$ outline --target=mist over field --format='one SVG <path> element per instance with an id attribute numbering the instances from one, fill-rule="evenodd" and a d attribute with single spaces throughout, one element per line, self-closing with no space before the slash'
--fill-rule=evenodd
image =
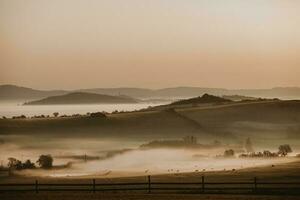
<path id="1" fill-rule="evenodd" d="M 282 158 L 266 159 L 256 158 L 249 159 L 229 158 L 215 157 L 218 155 L 223 155 L 225 148 L 203 149 L 172 149 L 168 148 L 150 149 L 138 149 L 140 142 L 136 141 L 108 140 L 104 140 L 95 138 L 73 139 L 51 138 L 40 138 L 36 139 L 26 136 L 13 136 L 9 137 L 0 137 L 7 142 L 0 145 L 1 154 L 0 157 L 2 164 L 6 164 L 9 157 L 14 157 L 24 161 L 28 159 L 33 161 L 37 160 L 38 156 L 44 154 L 51 154 L 54 158 L 54 165 L 64 165 L 72 161 L 72 166 L 67 168 L 48 170 L 27 170 L 16 172 L 17 174 L 28 176 L 57 177 L 68 177 L 95 176 L 104 178 L 113 177 L 140 176 L 160 174 L 169 174 L 189 172 L 220 171 L 236 169 L 241 169 L 251 167 L 267 166 L 294 161 L 293 158 L 284 159 Z M 84 159 L 76 159 L 76 156 L 84 156 L 82 155 L 95 156 L 99 156 L 100 159 L 84 161 Z M 131 150 L 118 153 L 111 157 L 104 157 L 110 152 L 122 149 L 129 149 Z M 267 149 L 277 151 L 277 145 Z M 298 154 L 296 149 L 292 155 Z M 33 139 L 37 142 L 32 143 Z"/>
<path id="2" fill-rule="evenodd" d="M 93 112 L 97 111 L 102 112 L 125 111 L 130 111 L 139 110 L 143 108 L 146 108 L 150 106 L 158 106 L 167 102 L 148 103 L 114 104 L 95 104 L 91 105 L 87 104 L 82 105 L 78 104 L 70 105 L 29 105 L 23 106 L 24 101 L 0 101 L 0 117 L 11 117 L 15 116 L 24 115 L 31 117 L 37 115 L 51 115 L 55 112 L 59 112 L 62 115 L 85 114 L 89 112 Z"/>
<path id="3" fill-rule="evenodd" d="M 42 199 L 69 200 L 83 199 L 134 200 L 197 199 L 234 200 L 298 200 L 300 196 L 300 46 L 300 1 L 290 0 L 162 0 L 158 1 L 140 0 L 25 0 L 0 0 L 0 200 L 38 200 Z"/>
<path id="4" fill-rule="evenodd" d="M 294 149 L 290 156 L 297 155 L 300 148 L 298 131 L 300 130 L 299 124 L 300 108 L 298 101 L 285 101 L 271 100 L 247 102 L 228 102 L 224 104 L 201 104 L 197 106 L 170 104 L 148 108 L 144 110 L 132 112 L 109 113 L 100 117 L 92 117 L 86 114 L 77 116 L 56 117 L 52 116 L 42 118 L 0 119 L 0 159 L 2 164 L 6 165 L 9 157 L 17 158 L 23 162 L 29 159 L 34 162 L 43 154 L 51 154 L 54 159 L 54 165 L 61 169 L 55 169 L 41 173 L 41 170 L 29 170 L 31 175 L 58 176 L 76 175 L 122 176 L 187 172 L 240 169 L 249 167 L 274 164 L 285 160 L 280 158 L 268 159 L 242 159 L 237 157 L 245 151 L 245 142 L 247 138 L 251 138 L 255 152 L 262 152 L 266 150 L 277 153 L 279 145 L 288 144 Z M 177 141 L 176 145 L 171 148 L 164 146 L 152 147 L 145 149 L 140 147 L 152 141 Z M 195 136 L 200 146 L 196 148 L 182 147 L 180 141 L 187 136 Z M 224 159 L 217 156 L 223 155 L 224 151 L 232 148 L 236 153 L 236 158 Z M 223 100 L 222 98 L 206 95 L 202 97 L 194 99 L 198 101 L 205 98 Z M 93 157 L 93 160 L 83 160 L 84 155 Z M 221 146 L 213 146 L 216 140 Z M 71 162 L 69 167 L 64 166 Z"/>

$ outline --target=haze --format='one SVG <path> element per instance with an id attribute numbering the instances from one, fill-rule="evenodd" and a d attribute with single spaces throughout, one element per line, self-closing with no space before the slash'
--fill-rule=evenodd
<path id="1" fill-rule="evenodd" d="M 299 56 L 300 44 L 300 2 L 289 0 L 282 1 L 272 0 L 254 0 L 250 1 L 236 0 L 219 1 L 215 0 L 189 0 L 185 1 L 173 0 L 150 1 L 144 0 L 131 0 L 127 1 L 117 0 L 88 1 L 80 0 L 53 0 L 49 1 L 31 0 L 24 1 L 10 0 L 0 0 L 0 84 L 8 83 L 43 89 L 69 89 L 95 87 L 118 87 L 122 86 L 155 88 L 187 85 L 192 86 L 238 88 L 265 88 L 279 86 L 300 86 L 300 60 Z"/>

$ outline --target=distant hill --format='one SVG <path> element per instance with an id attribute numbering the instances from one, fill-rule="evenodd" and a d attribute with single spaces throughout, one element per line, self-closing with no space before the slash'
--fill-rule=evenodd
<path id="1" fill-rule="evenodd" d="M 60 90 L 54 90 L 46 91 L 31 89 L 32 88 L 21 87 L 13 85 L 0 85 L 0 100 L 28 100 L 39 99 L 44 98 L 50 96 L 66 94 L 67 92 L 68 91 Z"/>
<path id="2" fill-rule="evenodd" d="M 215 96 L 207 94 L 202 95 L 204 96 L 192 98 L 183 100 L 181 100 L 171 103 L 171 105 L 181 105 L 196 104 L 213 103 L 222 103 L 231 102 L 231 100 Z"/>
<path id="3" fill-rule="evenodd" d="M 134 98 L 171 99 L 189 98 L 205 94 L 206 93 L 219 96 L 228 95 L 236 95 L 267 98 L 292 99 L 300 99 L 300 87 L 280 87 L 269 89 L 248 89 L 232 90 L 221 88 L 213 88 L 191 87 L 180 87 L 157 89 L 155 90 L 143 88 L 128 88 L 124 87 L 120 88 L 95 88 L 89 89 L 71 90 L 67 91 L 63 90 L 52 90 L 48 91 L 31 89 L 31 88 L 22 87 L 11 85 L 0 85 L 0 100 L 13 100 L 17 99 L 28 100 L 34 100 L 43 98 L 51 96 L 61 95 L 73 92 L 83 92 L 116 96 L 121 95 L 126 95 Z"/>
<path id="4" fill-rule="evenodd" d="M 173 99 L 184 98 L 188 98 L 197 96 L 202 95 L 206 93 L 219 96 L 228 95 L 236 95 L 267 98 L 292 99 L 300 99 L 300 87 L 279 87 L 268 89 L 243 89 L 233 90 L 222 88 L 213 88 L 191 87 L 175 87 L 171 88 L 165 88 L 154 90 L 142 88 L 107 88 L 89 89 L 79 90 L 83 92 L 102 93 L 100 94 L 117 95 L 122 94 L 137 98 L 169 98 Z"/>
<path id="5" fill-rule="evenodd" d="M 189 98 L 205 94 L 206 93 L 219 96 L 228 95 L 234 95 L 249 96 L 259 98 L 259 97 L 266 98 L 292 99 L 300 99 L 300 87 L 279 87 L 268 89 L 236 89 L 232 90 L 223 88 L 215 88 L 193 87 L 175 87 L 171 88 L 165 88 L 153 90 L 144 88 L 103 88 L 87 89 L 79 90 L 83 92 L 100 93 L 100 94 L 117 95 L 122 94 L 137 98 L 169 98 L 173 99 L 184 98 Z"/>
<path id="6" fill-rule="evenodd" d="M 99 88 L 85 89 L 77 90 L 75 91 L 82 92 L 86 92 L 99 94 L 114 95 L 112 96 L 121 95 L 125 95 L 136 98 L 143 98 L 155 97 L 156 95 L 154 90 L 142 88 L 131 88 L 123 87 L 121 88 Z"/>
<path id="7" fill-rule="evenodd" d="M 75 93 L 64 94 L 66 95 L 54 96 L 48 97 L 40 100 L 28 102 L 23 105 L 43 105 L 64 104 L 104 104 L 115 103 L 113 104 L 120 103 L 137 103 L 138 101 L 132 98 L 125 96 L 116 96 L 104 95 L 91 93 L 77 92 L 73 92 Z"/>

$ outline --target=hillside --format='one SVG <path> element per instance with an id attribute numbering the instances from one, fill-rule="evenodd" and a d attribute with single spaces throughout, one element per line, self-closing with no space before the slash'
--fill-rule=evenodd
<path id="1" fill-rule="evenodd" d="M 207 94 L 205 94 L 200 97 L 198 97 L 182 100 L 181 100 L 171 103 L 171 105 L 193 105 L 198 104 L 215 103 L 224 103 L 231 102 L 231 100 Z"/>
<path id="2" fill-rule="evenodd" d="M 27 102 L 23 105 L 43 105 L 64 104 L 107 104 L 114 103 L 112 104 L 121 103 L 137 103 L 138 101 L 132 98 L 125 96 L 113 96 L 97 94 L 80 92 L 73 92 L 75 93 L 64 94 L 66 95 L 54 96 L 48 97 L 40 100 Z"/>
<path id="3" fill-rule="evenodd" d="M 222 105 L 212 105 L 204 107 L 187 107 L 171 110 L 142 111 L 107 115 L 107 118 L 92 118 L 84 116 L 79 117 L 32 119 L 0 119 L 0 134 L 18 135 L 19 134 L 28 135 L 51 135 L 51 137 L 81 137 L 82 131 L 87 136 L 102 138 L 119 138 L 147 141 L 155 139 L 164 139 L 181 138 L 187 135 L 192 135 L 198 137 L 200 142 L 216 139 L 234 141 L 243 141 L 246 137 L 250 137 L 254 140 L 259 140 L 265 144 L 269 143 L 274 145 L 274 140 L 291 140 L 291 143 L 298 141 L 300 128 L 300 101 L 265 101 L 263 102 L 255 102 L 233 103 Z"/>

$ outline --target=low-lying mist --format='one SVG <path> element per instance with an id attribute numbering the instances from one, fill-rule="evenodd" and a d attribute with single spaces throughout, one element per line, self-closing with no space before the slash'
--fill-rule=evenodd
<path id="1" fill-rule="evenodd" d="M 227 158 L 215 157 L 224 153 L 224 148 L 204 149 L 151 149 L 145 150 L 137 148 L 138 142 L 107 140 L 97 140 L 92 138 L 59 140 L 55 139 L 39 138 L 39 144 L 33 144 L 30 146 L 30 138 L 22 137 L 18 138 L 11 136 L 10 138 L 6 138 L 8 142 L 0 145 L 1 152 L 0 157 L 2 164 L 6 165 L 8 157 L 14 157 L 23 161 L 29 159 L 35 162 L 40 154 L 51 154 L 54 158 L 54 166 L 61 166 L 71 162 L 70 166 L 63 168 L 56 168 L 49 170 L 36 169 L 32 170 L 22 170 L 15 172 L 21 175 L 30 176 L 59 177 L 78 177 L 82 176 L 103 177 L 140 176 L 159 174 L 212 171 L 221 170 L 229 170 L 269 165 L 290 161 L 293 158 L 274 158 L 270 159 L 254 158 L 249 159 L 243 158 Z M 98 158 L 93 160 L 76 159 L 75 157 L 83 155 L 94 156 Z M 104 157 L 107 153 L 118 150 L 126 149 L 127 147 L 129 151 L 121 151 L 111 156 Z M 10 141 L 18 141 L 13 143 Z"/>

